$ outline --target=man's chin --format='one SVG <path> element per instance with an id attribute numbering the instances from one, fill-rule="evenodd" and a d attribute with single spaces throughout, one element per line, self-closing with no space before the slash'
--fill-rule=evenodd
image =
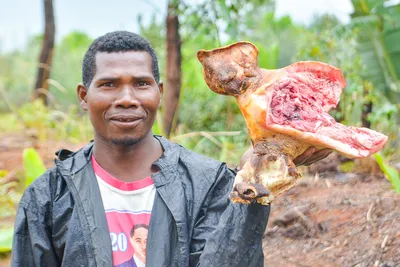
<path id="1" fill-rule="evenodd" d="M 140 140 L 139 138 L 125 138 L 117 139 L 119 138 L 114 138 L 111 140 L 113 144 L 120 146 L 133 146 L 137 144 Z"/>

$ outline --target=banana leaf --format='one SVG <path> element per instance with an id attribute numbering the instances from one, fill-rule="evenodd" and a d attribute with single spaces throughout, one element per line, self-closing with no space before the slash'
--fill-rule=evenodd
<path id="1" fill-rule="evenodd" d="M 398 171 L 394 168 L 387 164 L 384 160 L 381 154 L 377 153 L 373 156 L 375 156 L 376 161 L 385 175 L 392 185 L 394 190 L 398 193 L 400 193 L 400 175 Z"/>
<path id="2" fill-rule="evenodd" d="M 25 170 L 26 176 L 26 186 L 28 186 L 37 178 L 46 171 L 46 169 L 39 155 L 35 149 L 33 148 L 25 148 L 23 152 L 23 165 Z"/>
<path id="3" fill-rule="evenodd" d="M 364 79 L 372 82 L 377 93 L 383 95 L 393 103 L 400 102 L 400 31 L 400 4 L 390 6 L 386 6 L 385 1 L 379 0 L 352 0 L 354 11 L 352 18 L 351 25 L 359 31 L 357 50 L 359 51 L 365 67 L 365 71 L 362 75 Z"/>

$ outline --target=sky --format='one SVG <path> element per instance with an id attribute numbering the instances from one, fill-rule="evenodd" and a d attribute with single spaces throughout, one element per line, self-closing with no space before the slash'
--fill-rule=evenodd
<path id="1" fill-rule="evenodd" d="M 74 30 L 85 32 L 94 38 L 114 30 L 128 30 L 138 32 L 137 19 L 138 14 L 141 14 L 146 24 L 146 18 L 150 19 L 153 13 L 157 13 L 160 17 L 160 19 L 164 19 L 166 12 L 167 0 L 54 0 L 54 6 L 56 25 L 56 36 L 57 40 Z M 30 36 L 43 32 L 44 28 L 42 0 L 0 0 L 1 5 L 0 14 L 0 51 L 9 51 L 15 49 L 22 48 L 26 43 Z M 351 0 L 276 0 L 276 12 L 277 16 L 290 15 L 295 22 L 308 24 L 315 14 L 321 14 L 328 13 L 336 15 L 342 22 L 349 22 L 349 15 L 352 11 Z"/>

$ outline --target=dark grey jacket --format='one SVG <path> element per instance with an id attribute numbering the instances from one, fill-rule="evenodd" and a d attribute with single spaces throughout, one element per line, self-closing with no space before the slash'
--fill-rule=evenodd
<path id="1" fill-rule="evenodd" d="M 161 170 L 152 176 L 157 192 L 155 197 L 149 229 L 147 245 L 147 267 L 222 266 L 230 267 L 263 266 L 262 239 L 269 215 L 269 208 L 258 204 L 248 205 L 234 204 L 230 202 L 229 197 L 235 174 L 222 163 L 196 154 L 161 137 L 157 137 L 164 150 L 163 156 L 154 163 Z M 61 159 L 56 161 L 56 166 L 49 170 L 34 182 L 25 192 L 20 202 L 16 218 L 12 257 L 12 266 L 112 266 L 112 251 L 110 237 L 99 188 L 90 161 L 93 145 L 92 143 L 75 153 L 66 156 L 61 153 Z"/>

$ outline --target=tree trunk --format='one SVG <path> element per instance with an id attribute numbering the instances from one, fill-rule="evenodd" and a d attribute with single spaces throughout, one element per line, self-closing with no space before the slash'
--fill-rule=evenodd
<path id="1" fill-rule="evenodd" d="M 166 19 L 167 29 L 167 53 L 166 76 L 166 80 L 164 96 L 163 115 L 163 130 L 166 137 L 169 137 L 173 127 L 174 118 L 177 110 L 181 88 L 181 42 L 179 32 L 178 7 L 178 1 L 170 0 L 168 6 L 168 14 Z"/>
<path id="2" fill-rule="evenodd" d="M 44 5 L 45 21 L 45 30 L 42 49 L 39 60 L 39 64 L 35 88 L 34 98 L 42 100 L 44 104 L 48 104 L 47 94 L 48 90 L 48 84 L 47 80 L 49 80 L 52 61 L 52 57 L 55 39 L 55 26 L 53 4 L 53 0 L 43 0 Z"/>
<path id="3" fill-rule="evenodd" d="M 367 119 L 368 115 L 372 112 L 372 109 L 373 105 L 371 101 L 367 101 L 369 102 L 364 103 L 361 116 L 362 123 L 362 127 L 370 128 L 371 126 L 371 122 Z"/>

